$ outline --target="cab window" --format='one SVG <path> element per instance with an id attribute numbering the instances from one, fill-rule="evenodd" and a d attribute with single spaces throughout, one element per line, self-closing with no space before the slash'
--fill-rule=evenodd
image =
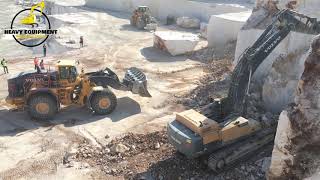
<path id="1" fill-rule="evenodd" d="M 72 80 L 76 79 L 77 75 L 78 75 L 76 67 L 70 66 L 67 66 L 63 67 L 59 67 L 60 79 L 72 79 Z"/>
<path id="2" fill-rule="evenodd" d="M 69 77 L 69 67 L 59 67 L 60 80 L 61 79 L 68 79 Z"/>

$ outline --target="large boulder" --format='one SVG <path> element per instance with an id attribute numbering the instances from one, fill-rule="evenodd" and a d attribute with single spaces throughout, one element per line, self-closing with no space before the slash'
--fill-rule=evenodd
<path id="1" fill-rule="evenodd" d="M 297 94 L 295 97 L 295 103 L 291 105 L 288 109 L 281 114 L 277 131 L 270 170 L 268 176 L 269 179 L 303 179 L 305 178 L 319 176 L 320 170 L 320 89 L 320 36 L 317 36 L 312 43 L 312 48 L 305 62 L 303 72 L 297 88 Z"/>
<path id="2" fill-rule="evenodd" d="M 213 47 L 218 51 L 219 51 L 224 48 L 224 46 L 230 42 L 237 40 L 238 33 L 247 20 L 251 14 L 250 10 L 245 12 L 233 13 L 229 13 L 217 15 L 212 15 L 209 21 L 207 30 L 208 32 L 207 36 L 208 44 L 209 47 Z"/>
<path id="3" fill-rule="evenodd" d="M 176 21 L 177 25 L 184 28 L 190 28 L 199 29 L 200 27 L 200 20 L 196 18 L 188 17 L 178 17 Z"/>
<path id="4" fill-rule="evenodd" d="M 154 47 L 164 51 L 170 52 L 169 53 L 174 56 L 184 54 L 188 52 L 192 52 L 196 46 L 199 41 L 199 40 L 198 36 L 190 33 L 186 33 L 167 31 L 156 31 L 154 34 Z"/>

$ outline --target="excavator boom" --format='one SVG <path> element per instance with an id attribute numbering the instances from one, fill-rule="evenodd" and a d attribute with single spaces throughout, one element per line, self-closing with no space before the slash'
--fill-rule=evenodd
<path id="1" fill-rule="evenodd" d="M 266 58 L 281 42 L 291 31 L 301 32 L 307 34 L 315 34 L 315 35 L 320 33 L 320 25 L 317 19 L 308 17 L 304 15 L 298 13 L 291 10 L 286 9 L 281 11 L 276 15 L 272 24 L 268 26 L 261 36 L 260 36 L 252 46 L 246 49 L 242 56 L 240 57 L 238 62 L 232 74 L 231 81 L 231 87 L 230 87 L 225 107 L 226 108 L 225 112 L 230 113 L 242 115 L 245 110 L 245 99 L 246 95 L 249 91 L 251 76 L 253 75 L 259 66 Z"/>

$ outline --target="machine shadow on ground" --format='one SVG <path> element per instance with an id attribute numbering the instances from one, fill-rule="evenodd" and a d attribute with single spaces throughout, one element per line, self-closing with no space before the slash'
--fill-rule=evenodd
<path id="1" fill-rule="evenodd" d="M 117 122 L 134 115 L 141 113 L 141 108 L 139 104 L 134 100 L 129 97 L 123 97 L 118 99 L 118 103 L 117 107 L 114 112 L 108 115 L 104 116 L 100 116 L 92 114 L 88 109 L 84 108 L 71 107 L 63 109 L 59 112 L 53 120 L 44 121 L 31 119 L 26 112 L 15 112 L 7 110 L 0 110 L 0 136 L 14 136 L 20 133 L 31 130 L 36 129 L 43 127 L 50 127 L 62 124 L 67 127 L 77 126 L 79 125 L 91 123 L 96 121 L 103 120 Z"/>
<path id="2" fill-rule="evenodd" d="M 147 32 L 145 33 L 149 32 L 145 30 L 141 30 L 129 24 L 123 24 L 122 26 L 121 24 L 120 31 L 126 31 L 141 32 Z"/>
<path id="3" fill-rule="evenodd" d="M 140 50 L 141 54 L 142 55 L 150 62 L 171 62 L 182 61 L 186 61 L 188 58 L 186 56 L 182 55 L 176 56 L 172 56 L 167 52 L 165 52 L 151 46 L 152 47 L 146 47 Z"/>

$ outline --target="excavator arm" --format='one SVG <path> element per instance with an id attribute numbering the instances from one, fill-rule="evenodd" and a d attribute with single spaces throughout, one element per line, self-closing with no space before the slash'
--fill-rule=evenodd
<path id="1" fill-rule="evenodd" d="M 251 78 L 259 66 L 267 57 L 288 34 L 292 31 L 300 32 L 310 34 L 315 34 L 315 35 L 320 33 L 320 24 L 316 18 L 311 18 L 288 9 L 279 12 L 275 17 L 271 25 L 269 25 L 260 37 L 256 41 L 251 47 L 247 48 L 240 58 L 232 74 L 231 81 L 231 86 L 229 90 L 224 112 L 227 114 L 243 115 L 245 111 L 246 99 L 246 95 L 248 94 L 250 85 Z"/>

